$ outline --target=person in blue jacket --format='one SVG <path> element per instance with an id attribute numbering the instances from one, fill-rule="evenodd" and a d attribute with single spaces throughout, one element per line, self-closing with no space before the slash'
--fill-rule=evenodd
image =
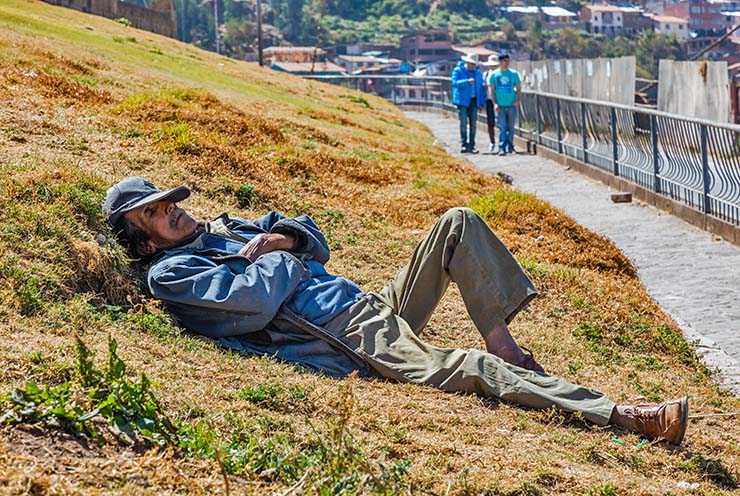
<path id="1" fill-rule="evenodd" d="M 452 102 L 457 108 L 460 125 L 461 147 L 461 153 L 479 153 L 475 146 L 475 140 L 478 112 L 485 105 L 486 99 L 482 73 L 477 67 L 479 58 L 477 54 L 473 53 L 463 56 L 457 66 L 453 69 L 451 77 L 452 93 Z"/>
<path id="2" fill-rule="evenodd" d="M 352 280 L 329 273 L 324 266 L 331 254 L 323 234 L 309 217 L 287 218 L 273 211 L 253 222 L 224 214 L 209 222 L 198 222 L 176 204 L 191 195 L 185 186 L 163 191 L 139 176 L 122 180 L 109 189 L 102 207 L 119 239 L 134 256 L 151 258 L 146 280 L 152 296 L 163 301 L 185 329 L 219 340 L 223 346 L 245 353 L 268 355 L 340 378 L 351 373 L 433 386 L 449 392 L 475 393 L 491 398 L 498 398 L 533 408 L 554 408 L 579 413 L 598 425 L 614 424 L 651 437 L 663 437 L 675 444 L 681 443 L 687 425 L 688 403 L 686 398 L 654 406 L 619 406 L 600 392 L 547 375 L 531 354 L 524 354 L 509 332 L 507 325 L 538 293 L 515 259 L 482 219 L 470 209 L 454 208 L 445 213 L 418 245 L 409 263 L 378 293 L 362 291 Z M 450 282 L 456 282 L 469 314 L 484 339 L 487 351 L 436 347 L 421 340 L 421 334 L 447 288 Z"/>

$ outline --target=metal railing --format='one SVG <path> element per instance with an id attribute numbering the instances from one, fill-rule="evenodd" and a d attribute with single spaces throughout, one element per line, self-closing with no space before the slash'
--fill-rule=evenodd
<path id="1" fill-rule="evenodd" d="M 521 101 L 517 130 L 520 136 L 565 155 L 570 156 L 673 200 L 683 203 L 704 213 L 735 225 L 740 225 L 740 125 L 728 124 L 681 116 L 646 108 L 524 90 Z M 451 87 L 449 78 L 435 77 L 418 78 L 403 76 L 363 76 L 316 76 L 312 78 L 375 94 L 399 105 L 425 106 L 452 111 L 456 110 L 451 101 Z M 485 115 L 478 115 L 483 123 Z"/>

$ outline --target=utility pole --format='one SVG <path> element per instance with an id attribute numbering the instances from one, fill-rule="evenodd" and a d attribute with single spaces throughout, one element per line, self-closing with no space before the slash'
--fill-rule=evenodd
<path id="1" fill-rule="evenodd" d="M 214 12 L 215 34 L 215 46 L 217 54 L 221 54 L 221 41 L 220 36 L 219 13 L 219 0 L 213 0 L 214 6 Z"/>
<path id="2" fill-rule="evenodd" d="M 263 53 L 262 30 L 261 0 L 256 0 L 256 5 L 257 39 L 258 59 L 259 67 L 264 65 Z"/>

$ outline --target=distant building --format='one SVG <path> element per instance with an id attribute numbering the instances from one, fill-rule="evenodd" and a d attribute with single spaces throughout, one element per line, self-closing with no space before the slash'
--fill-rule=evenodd
<path id="1" fill-rule="evenodd" d="M 510 6 L 501 8 L 507 19 L 513 22 L 520 23 L 529 19 L 539 19 L 546 28 L 558 28 L 567 27 L 578 23 L 578 14 L 556 6 Z"/>
<path id="2" fill-rule="evenodd" d="M 662 16 L 657 15 L 652 16 L 653 28 L 656 33 L 660 33 L 666 35 L 674 35 L 678 41 L 683 42 L 687 41 L 689 38 L 688 26 L 689 22 L 683 19 L 671 16 Z"/>
<path id="3" fill-rule="evenodd" d="M 47 3 L 113 19 L 126 18 L 133 27 L 177 39 L 177 20 L 173 0 L 152 0 L 148 9 L 142 1 L 128 0 L 43 0 Z"/>
<path id="4" fill-rule="evenodd" d="M 732 12 L 740 11 L 740 0 L 684 0 L 676 2 L 670 3 L 665 2 L 664 11 L 665 15 L 669 15 L 689 21 L 689 30 L 701 33 L 719 33 L 736 24 L 738 20 L 731 15 Z"/>
<path id="5" fill-rule="evenodd" d="M 454 54 L 453 56 L 459 61 L 460 57 L 464 55 L 473 53 L 478 55 L 480 60 L 485 61 L 491 55 L 496 55 L 499 53 L 497 51 L 489 49 L 483 44 L 473 46 L 469 46 L 455 45 L 451 47 Z"/>
<path id="6" fill-rule="evenodd" d="M 320 48 L 314 47 L 298 46 L 296 47 L 290 46 L 288 47 L 269 47 L 264 49 L 263 53 L 265 58 L 280 62 L 290 62 L 301 63 L 317 61 L 325 61 L 327 52 Z"/>
<path id="7" fill-rule="evenodd" d="M 341 47 L 337 47 L 337 54 L 344 55 L 361 55 L 366 54 L 369 52 L 376 52 L 389 57 L 394 57 L 398 55 L 398 45 L 388 44 L 367 43 L 361 42 L 359 43 L 345 45 Z"/>
<path id="8" fill-rule="evenodd" d="M 400 58 L 416 66 L 423 64 L 444 60 L 448 60 L 454 57 L 451 46 L 452 42 L 449 33 L 445 30 L 428 30 L 426 31 L 417 31 L 409 33 L 401 37 L 400 44 Z"/>
<path id="9" fill-rule="evenodd" d="M 653 24 L 651 18 L 646 16 L 642 8 L 636 7 L 621 7 L 623 18 L 623 32 L 628 35 L 639 34 L 649 30 L 653 29 Z"/>
<path id="10" fill-rule="evenodd" d="M 354 74 L 366 73 L 370 72 L 377 73 L 397 73 L 401 72 L 402 60 L 393 58 L 385 58 L 377 56 L 367 55 L 338 55 L 335 60 L 336 64 L 343 67 L 347 73 Z"/>
<path id="11" fill-rule="evenodd" d="M 296 75 L 304 76 L 309 75 L 316 75 L 337 76 L 346 74 L 343 68 L 333 63 L 324 61 L 308 62 L 272 61 L 271 68 L 278 71 L 287 72 Z"/>
<path id="12" fill-rule="evenodd" d="M 604 34 L 611 37 L 622 34 L 624 30 L 624 15 L 621 8 L 613 5 L 592 5 L 584 5 L 579 14 L 580 19 L 584 24 L 587 31 L 593 33 L 600 34 Z"/>

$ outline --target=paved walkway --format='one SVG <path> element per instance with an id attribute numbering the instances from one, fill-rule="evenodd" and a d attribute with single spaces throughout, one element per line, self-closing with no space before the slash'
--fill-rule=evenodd
<path id="1" fill-rule="evenodd" d="M 723 382 L 740 396 L 740 248 L 724 241 L 718 241 L 709 233 L 694 227 L 679 219 L 649 206 L 612 203 L 608 186 L 571 171 L 553 161 L 525 154 L 500 156 L 481 154 L 475 155 L 460 155 L 482 170 L 493 174 L 503 172 L 513 176 L 513 187 L 533 194 L 559 208 L 585 227 L 610 239 L 634 262 L 644 285 L 661 307 L 677 321 L 689 341 L 698 341 L 697 348 L 710 368 L 721 368 Z M 427 125 L 438 140 L 452 155 L 459 155 L 459 128 L 457 120 L 440 114 L 409 111 L 406 115 Z M 481 150 L 487 148 L 487 134 L 479 129 L 476 140 Z"/>

